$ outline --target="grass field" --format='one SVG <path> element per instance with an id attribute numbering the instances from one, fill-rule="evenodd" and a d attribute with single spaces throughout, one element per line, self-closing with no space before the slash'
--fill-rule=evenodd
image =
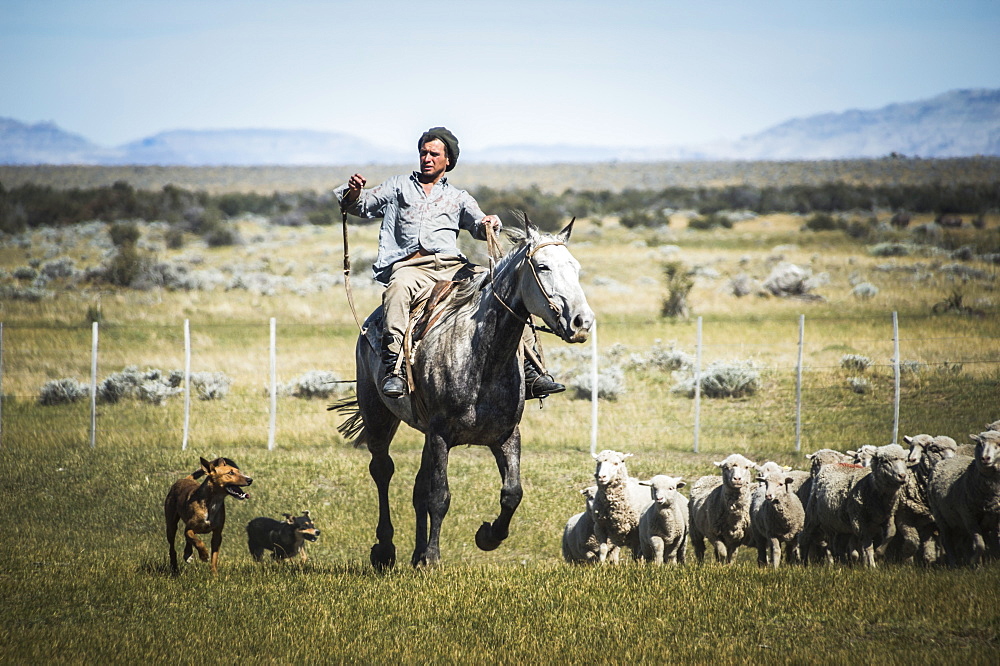
<path id="1" fill-rule="evenodd" d="M 341 288 L 265 295 L 251 290 L 135 291 L 53 281 L 51 296 L 37 301 L 0 300 L 3 341 L 2 448 L 0 452 L 0 577 L 6 598 L 0 610 L 0 662 L 308 663 L 315 662 L 431 663 L 824 662 L 996 664 L 1000 658 L 1000 567 L 996 561 L 974 571 L 885 566 L 875 571 L 838 567 L 759 570 L 747 548 L 732 568 L 693 565 L 669 570 L 630 564 L 615 568 L 579 568 L 562 564 L 559 545 L 565 519 L 583 509 L 578 490 L 591 481 L 589 402 L 562 395 L 525 409 L 522 471 L 525 495 L 508 540 L 494 553 L 478 552 L 472 539 L 478 525 L 496 516 L 499 486 L 492 455 L 475 447 L 454 449 L 450 462 L 452 505 L 442 533 L 442 566 L 417 572 L 404 564 L 381 576 L 367 566 L 377 509 L 366 453 L 341 440 L 324 400 L 280 399 L 276 448 L 267 451 L 267 319 L 278 319 L 280 380 L 320 367 L 351 377 L 355 328 Z M 730 451 L 803 468 L 805 451 L 889 442 L 892 423 L 891 312 L 899 312 L 901 357 L 924 365 L 902 378 L 900 434 L 947 434 L 960 441 L 1000 415 L 1000 311 L 996 266 L 974 258 L 949 273 L 953 258 L 929 250 L 906 257 L 878 257 L 840 232 L 801 232 L 802 218 L 779 214 L 739 223 L 731 230 L 693 232 L 679 218 L 667 229 L 624 230 L 613 220 L 580 220 L 570 247 L 583 266 L 583 284 L 598 319 L 601 349 L 642 356 L 659 343 L 694 352 L 695 322 L 662 319 L 661 264 L 678 258 L 699 271 L 690 299 L 694 316 L 703 316 L 705 361 L 750 358 L 761 367 L 762 388 L 751 397 L 702 401 L 701 451 L 692 453 L 693 401 L 672 391 L 673 376 L 647 364 L 623 365 L 627 391 L 601 404 L 599 447 L 633 452 L 629 471 L 644 478 L 660 472 L 695 479 Z M 132 401 L 100 406 L 97 448 L 89 448 L 89 404 L 39 406 L 38 389 L 49 379 L 90 377 L 90 315 L 100 310 L 101 376 L 129 365 L 170 369 L 183 366 L 182 320 L 191 320 L 194 369 L 226 371 L 235 381 L 225 400 L 194 402 L 189 450 L 179 450 L 183 415 L 179 399 L 158 407 Z M 178 578 L 168 575 L 161 503 L 172 481 L 196 469 L 198 456 L 233 458 L 255 479 L 248 502 L 231 501 L 218 576 L 201 563 L 184 565 Z M 192 239 L 181 249 L 167 251 L 154 228 L 143 232 L 162 260 L 220 269 L 252 266 L 304 282 L 322 268 L 340 270 L 340 230 L 271 228 L 258 219 L 239 222 L 246 245 L 211 249 Z M 252 517 L 310 510 L 323 533 L 305 565 L 251 562 L 242 528 Z M 740 272 L 761 279 L 782 259 L 826 275 L 817 301 L 732 296 L 725 283 Z M 391 494 L 400 562 L 408 562 L 415 524 L 409 496 L 420 457 L 420 436 L 404 426 L 393 445 L 396 471 Z M 0 246 L 0 268 L 8 274 L 33 260 L 48 261 L 58 250 L 83 265 L 97 262 L 100 252 L 67 234 L 57 247 L 40 235 Z M 794 451 L 794 398 L 799 314 L 806 314 L 803 451 Z M 873 358 L 867 393 L 851 391 L 840 359 L 851 352 Z M 546 354 L 564 380 L 587 353 L 546 338 Z M 355 294 L 361 311 L 377 304 L 379 293 L 356 262 Z M 352 255 L 363 258 L 375 252 L 375 228 L 352 228 Z M 995 243 L 1000 218 L 991 214 L 984 230 L 963 229 L 971 242 Z M 956 289 L 979 314 L 933 310 Z M 876 284 L 879 294 L 865 301 L 851 295 L 858 279 Z"/>

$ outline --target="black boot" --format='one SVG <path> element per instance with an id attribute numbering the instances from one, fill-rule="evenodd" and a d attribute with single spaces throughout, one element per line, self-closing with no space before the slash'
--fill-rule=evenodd
<path id="1" fill-rule="evenodd" d="M 401 366 L 399 374 L 395 370 L 398 360 L 398 354 L 391 351 L 389 344 L 391 337 L 387 335 L 383 336 L 381 355 L 386 374 L 381 385 L 381 391 L 386 397 L 395 399 L 405 395 L 407 387 L 406 381 L 402 375 L 404 371 Z"/>
<path id="2" fill-rule="evenodd" d="M 565 390 L 565 386 L 554 381 L 552 377 L 548 374 L 542 375 L 532 361 L 525 359 L 524 363 L 525 385 L 525 399 L 528 400 L 538 398 L 544 398 L 551 394 L 561 392 Z"/>

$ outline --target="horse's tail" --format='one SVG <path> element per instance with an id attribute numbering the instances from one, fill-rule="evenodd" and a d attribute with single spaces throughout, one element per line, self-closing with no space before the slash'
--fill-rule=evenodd
<path id="1" fill-rule="evenodd" d="M 366 439 L 363 419 L 361 413 L 358 398 L 354 396 L 343 398 L 329 405 L 327 410 L 337 412 L 346 417 L 337 429 L 346 440 L 353 440 L 353 446 L 360 448 L 366 444 Z"/>

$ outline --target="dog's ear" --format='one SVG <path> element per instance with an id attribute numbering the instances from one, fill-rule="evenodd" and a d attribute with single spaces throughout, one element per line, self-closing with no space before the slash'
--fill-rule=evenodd
<path id="1" fill-rule="evenodd" d="M 238 469 L 239 469 L 239 466 L 231 459 L 224 457 L 218 459 L 228 466 Z"/>
<path id="2" fill-rule="evenodd" d="M 291 514 L 287 513 L 285 513 L 281 514 L 285 517 L 287 523 L 292 524 L 294 523 L 294 518 Z"/>
<path id="3" fill-rule="evenodd" d="M 204 457 L 200 457 L 200 463 L 203 470 L 207 473 L 211 473 L 214 466 L 214 464 L 208 461 Z"/>
<path id="4" fill-rule="evenodd" d="M 308 510 L 303 510 L 303 516 L 307 518 L 311 517 L 310 516 L 310 511 Z"/>

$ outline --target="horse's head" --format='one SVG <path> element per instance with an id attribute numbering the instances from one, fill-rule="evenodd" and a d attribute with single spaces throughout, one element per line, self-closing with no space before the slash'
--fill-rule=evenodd
<path id="1" fill-rule="evenodd" d="M 526 253 L 520 272 L 518 288 L 523 302 L 530 313 L 537 316 L 562 339 L 567 342 L 577 343 L 586 341 L 595 318 L 579 282 L 580 264 L 569 251 L 566 245 L 572 231 L 573 220 L 557 235 L 543 234 L 525 215 Z"/>

